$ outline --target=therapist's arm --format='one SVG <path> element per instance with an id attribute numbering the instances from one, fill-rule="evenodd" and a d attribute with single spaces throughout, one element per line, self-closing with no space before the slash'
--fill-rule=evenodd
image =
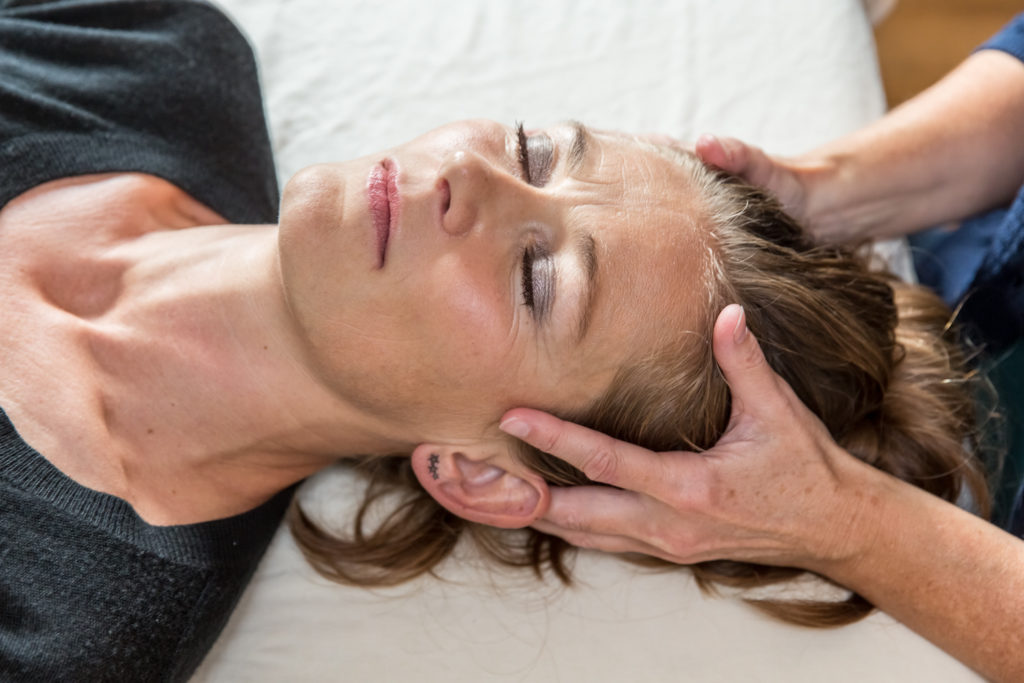
<path id="1" fill-rule="evenodd" d="M 868 466 L 842 450 L 783 380 L 769 368 L 753 335 L 746 331 L 740 307 L 730 306 L 719 316 L 714 333 L 714 353 L 731 387 L 734 408 L 728 429 L 715 447 L 703 453 L 654 453 L 536 411 L 518 408 L 506 414 L 501 425 L 507 432 L 578 467 L 592 479 L 618 487 L 580 487 L 553 489 L 550 512 L 534 526 L 578 545 L 617 552 L 641 552 L 684 564 L 720 558 L 805 568 L 823 574 L 865 596 L 883 610 L 986 677 L 1006 681 L 1024 681 L 1024 542 L 936 497 Z"/>
<path id="2" fill-rule="evenodd" d="M 972 55 L 938 83 L 861 130 L 792 159 L 771 156 L 736 139 L 701 136 L 695 150 L 702 159 L 776 193 L 788 210 L 822 240 L 839 242 L 902 235 L 965 217 L 1009 201 L 1024 181 L 1024 62 L 998 50 L 982 50 Z"/>

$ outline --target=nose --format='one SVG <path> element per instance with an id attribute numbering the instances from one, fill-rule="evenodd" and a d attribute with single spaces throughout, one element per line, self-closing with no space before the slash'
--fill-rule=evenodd
<path id="1" fill-rule="evenodd" d="M 473 151 L 459 150 L 451 153 L 445 158 L 439 171 L 438 186 L 442 196 L 442 226 L 445 232 L 452 236 L 463 236 L 488 224 L 507 221 L 513 217 L 510 211 L 520 213 L 526 210 L 529 203 L 525 186 L 520 181 L 503 169 L 496 167 L 492 162 Z"/>

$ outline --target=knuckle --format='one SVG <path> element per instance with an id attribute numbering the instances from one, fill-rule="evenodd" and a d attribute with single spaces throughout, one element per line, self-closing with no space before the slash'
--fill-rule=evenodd
<path id="1" fill-rule="evenodd" d="M 555 454 L 560 452 L 565 441 L 564 429 L 556 429 L 549 431 L 545 431 L 538 441 L 535 445 L 545 452 Z"/>
<path id="2" fill-rule="evenodd" d="M 690 515 L 705 515 L 715 509 L 715 488 L 708 481 L 690 481 L 687 486 L 677 491 L 672 504 L 678 512 Z"/>
<path id="3" fill-rule="evenodd" d="M 575 460 L 579 457 L 582 442 L 579 434 L 574 434 L 574 430 L 579 429 L 575 424 L 559 421 L 551 427 L 540 442 L 536 444 L 541 450 L 562 459 Z"/>
<path id="4" fill-rule="evenodd" d="M 708 474 L 705 468 L 691 468 L 686 471 L 686 476 L 680 476 L 678 473 L 674 474 L 669 470 L 661 474 L 660 480 L 671 485 L 662 487 L 663 495 L 662 500 L 667 505 L 678 515 L 699 513 L 703 510 L 706 500 L 706 493 L 708 486 Z M 705 456 L 696 456 L 702 458 Z"/>
<path id="5" fill-rule="evenodd" d="M 665 555 L 684 562 L 692 553 L 693 543 L 693 535 L 689 529 L 682 528 L 677 524 L 672 524 L 660 528 L 656 530 L 652 545 Z"/>
<path id="6" fill-rule="evenodd" d="M 740 365 L 743 370 L 752 371 L 767 365 L 767 361 L 758 343 L 745 344 L 741 349 L 738 360 Z"/>
<path id="7" fill-rule="evenodd" d="M 694 540 L 690 534 L 677 533 L 667 538 L 663 551 L 667 552 L 673 557 L 685 562 L 692 556 L 694 548 Z"/>
<path id="8" fill-rule="evenodd" d="M 579 532 L 586 531 L 587 527 L 586 520 L 582 517 L 575 513 L 567 513 L 560 521 L 560 525 L 574 532 Z"/>
<path id="9" fill-rule="evenodd" d="M 595 448 L 583 464 L 582 471 L 590 480 L 605 483 L 612 483 L 616 475 L 619 465 L 619 454 L 606 443 Z"/>
<path id="10" fill-rule="evenodd" d="M 677 513 L 685 513 L 691 511 L 694 506 L 692 499 L 692 492 L 681 487 L 674 487 L 667 493 L 665 502 Z"/>

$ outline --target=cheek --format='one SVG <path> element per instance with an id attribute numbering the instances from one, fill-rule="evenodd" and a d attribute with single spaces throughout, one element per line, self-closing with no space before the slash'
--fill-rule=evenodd
<path id="1" fill-rule="evenodd" d="M 432 330 L 439 352 L 444 356 L 449 372 L 455 370 L 462 377 L 478 374 L 485 375 L 490 374 L 512 355 L 515 346 L 514 303 L 510 301 L 507 289 L 493 271 L 470 262 L 442 259 L 433 271 L 430 290 L 433 294 L 425 311 L 424 325 Z"/>
<path id="2" fill-rule="evenodd" d="M 432 429 L 452 434 L 478 434 L 481 427 L 496 420 L 514 392 L 516 354 L 518 347 L 514 344 L 512 304 L 508 300 L 507 287 L 501 288 L 492 271 L 488 273 L 441 259 L 413 283 L 411 278 L 399 297 L 378 302 L 376 340 L 366 350 L 364 369 L 374 368 L 366 377 L 378 388 L 362 387 L 382 398 L 373 408 L 413 425 L 425 419 Z"/>

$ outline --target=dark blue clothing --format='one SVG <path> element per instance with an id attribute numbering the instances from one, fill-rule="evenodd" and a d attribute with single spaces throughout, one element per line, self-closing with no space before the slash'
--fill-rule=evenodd
<path id="1" fill-rule="evenodd" d="M 936 289 L 951 307 L 961 306 L 958 318 L 971 341 L 982 348 L 986 366 L 1000 392 L 1000 411 L 1006 415 L 1010 442 L 1006 476 L 1014 478 L 1010 493 L 1024 474 L 1024 378 L 1020 374 L 1024 352 L 1024 186 L 1010 205 L 966 220 L 955 230 L 937 228 L 912 237 L 911 242 L 915 249 L 915 265 L 921 282 Z M 1024 12 L 978 49 L 1001 50 L 1024 62 Z M 1007 524 L 1015 535 L 1024 536 L 1024 484 L 1018 489 Z M 1024 139 L 1018 144 L 1018 153 L 1024 155 Z"/>
<path id="2" fill-rule="evenodd" d="M 956 231 L 939 228 L 913 237 L 911 241 L 916 249 L 915 264 L 921 282 L 935 288 L 951 306 L 963 305 L 959 318 L 985 347 L 989 353 L 999 353 L 1024 336 L 1024 188 L 1021 188 L 1011 205 L 965 220 Z M 1024 61 L 1024 12 L 978 49 L 995 49 L 1004 51 Z M 1024 139 L 1020 143 L 1020 153 L 1024 156 Z"/>
<path id="3" fill-rule="evenodd" d="M 233 222 L 271 223 L 276 220 L 279 197 L 254 56 L 244 37 L 220 11 L 198 0 L 0 0 L 0 206 L 35 186 L 59 178 L 100 172 L 141 172 L 165 178 Z M 63 474 L 21 438 L 0 407 L 0 681 L 186 681 L 219 634 L 275 532 L 289 502 L 290 490 L 240 516 L 199 524 L 160 527 L 145 523 L 124 500 L 83 487 Z"/>
<path id="4" fill-rule="evenodd" d="M 222 12 L 199 0 L 0 0 L 0 207 L 22 192 L 56 178 L 103 172 L 141 172 L 164 178 L 234 223 L 274 223 L 277 219 L 279 192 L 253 52 L 245 38 Z"/>

